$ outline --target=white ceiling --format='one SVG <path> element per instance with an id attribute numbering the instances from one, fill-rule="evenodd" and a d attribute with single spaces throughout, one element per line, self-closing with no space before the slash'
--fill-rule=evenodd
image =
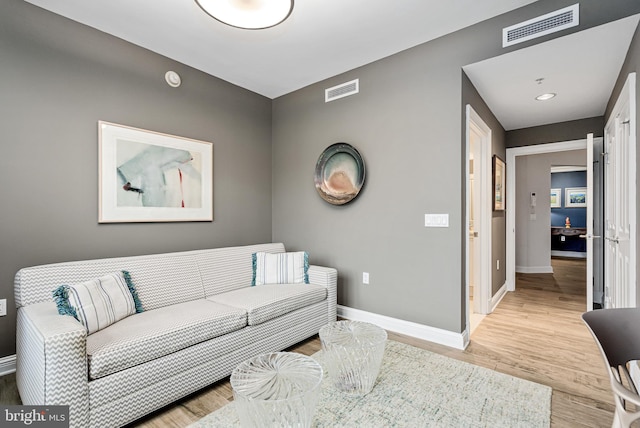
<path id="1" fill-rule="evenodd" d="M 243 30 L 227 26 L 213 19 L 201 10 L 194 0 L 25 0 L 33 4 L 118 37 L 270 98 L 274 98 L 460 29 L 533 2 L 533 0 L 318 0 L 298 0 L 289 19 L 279 26 L 264 30 Z"/>
<path id="2" fill-rule="evenodd" d="M 533 0 L 401 0 L 298 0 L 290 18 L 279 26 L 264 30 L 242 30 L 224 25 L 205 14 L 193 0 L 24 0 L 123 39 L 270 98 L 274 98 L 533 2 Z M 635 16 L 463 67 L 467 74 L 505 129 L 509 130 L 602 115 L 627 51 L 639 18 Z M 545 103 L 533 100 L 541 92 L 557 92 L 559 96 Z M 545 78 L 541 86 L 536 83 L 536 78 Z"/>
<path id="3" fill-rule="evenodd" d="M 637 15 L 603 25 L 463 67 L 472 82 L 482 97 L 506 130 L 517 129 L 603 115 L 640 17 Z M 536 96 L 548 92 L 558 93 L 555 98 L 543 102 L 534 100 Z M 541 84 L 536 83 L 537 78 L 545 78 Z"/>

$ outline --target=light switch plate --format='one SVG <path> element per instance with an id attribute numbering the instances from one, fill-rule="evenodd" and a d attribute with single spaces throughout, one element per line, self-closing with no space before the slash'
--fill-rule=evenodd
<path id="1" fill-rule="evenodd" d="M 425 227 L 432 227 L 445 228 L 449 227 L 449 214 L 425 214 Z"/>
<path id="2" fill-rule="evenodd" d="M 5 299 L 0 299 L 0 316 L 6 316 L 7 314 L 7 300 Z"/>

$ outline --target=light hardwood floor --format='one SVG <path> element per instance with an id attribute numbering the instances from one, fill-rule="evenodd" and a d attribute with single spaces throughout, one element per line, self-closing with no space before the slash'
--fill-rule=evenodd
<path id="1" fill-rule="evenodd" d="M 507 294 L 493 313 L 485 318 L 472 335 L 470 345 L 463 351 L 389 332 L 389 338 L 461 360 L 552 387 L 552 427 L 606 427 L 611 425 L 613 414 L 613 401 L 604 366 L 596 345 L 579 317 L 586 307 L 585 279 L 585 263 L 581 260 L 553 259 L 554 274 L 518 274 L 516 291 Z M 163 427 L 184 427 L 232 401 L 232 392 L 227 378 L 129 426 L 150 428 Z M 310 355 L 321 349 L 317 335 L 289 350 Z"/>

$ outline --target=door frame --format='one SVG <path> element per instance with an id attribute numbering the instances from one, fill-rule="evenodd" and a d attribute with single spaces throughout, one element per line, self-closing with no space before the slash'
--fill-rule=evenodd
<path id="1" fill-rule="evenodd" d="M 490 314 L 491 288 L 491 220 L 492 216 L 491 201 L 491 169 L 492 135 L 491 129 L 468 103 L 466 109 L 466 152 L 465 170 L 466 202 L 464 235 L 465 239 L 465 304 L 466 332 L 470 331 L 469 303 L 470 299 L 470 265 L 469 260 L 470 244 L 469 233 L 470 211 L 470 172 L 469 168 L 470 158 L 470 143 L 471 129 L 481 135 L 480 146 L 475 152 L 480 153 L 479 159 L 474 159 L 474 178 L 475 188 L 481 205 L 475 208 L 476 218 L 480 220 L 473 223 L 479 233 L 480 259 L 477 263 L 480 270 L 480 284 L 475 285 L 474 294 L 474 300 L 479 299 L 480 314 Z M 478 169 L 482 172 L 476 175 Z"/>
<path id="2" fill-rule="evenodd" d="M 516 246 L 515 223 L 515 216 L 516 204 L 515 199 L 516 171 L 516 157 L 521 156 L 551 153 L 574 150 L 580 150 L 588 148 L 586 139 L 576 140 L 554 143 L 540 144 L 506 149 L 507 166 L 506 170 L 506 277 L 507 291 L 515 291 L 515 254 Z"/>

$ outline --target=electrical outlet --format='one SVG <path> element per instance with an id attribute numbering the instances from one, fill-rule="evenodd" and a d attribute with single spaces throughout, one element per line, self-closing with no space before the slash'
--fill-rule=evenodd
<path id="1" fill-rule="evenodd" d="M 5 299 L 0 299 L 0 316 L 6 316 L 7 314 L 7 300 Z"/>
<path id="2" fill-rule="evenodd" d="M 362 279 L 363 284 L 369 284 L 369 273 L 367 272 L 363 272 Z"/>

